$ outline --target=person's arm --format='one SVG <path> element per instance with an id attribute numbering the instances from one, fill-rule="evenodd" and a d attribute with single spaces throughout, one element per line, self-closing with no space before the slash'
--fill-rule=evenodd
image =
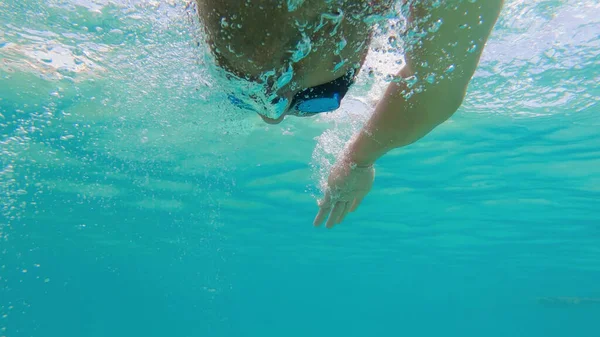
<path id="1" fill-rule="evenodd" d="M 409 25 L 406 38 L 415 40 L 406 42 L 406 65 L 398 75 L 407 81 L 390 83 L 384 96 L 378 104 L 373 115 L 359 134 L 354 137 L 330 172 L 324 197 L 319 203 L 319 211 L 313 224 L 318 227 L 328 216 L 327 225 L 328 229 L 342 221 L 348 213 L 355 210 L 370 190 L 374 177 L 373 163 L 390 150 L 410 144 L 418 140 L 449 118 L 461 105 L 470 80 L 476 69 L 484 46 L 502 8 L 503 0 L 455 0 L 439 1 L 437 7 L 427 0 L 409 0 Z M 410 80 L 413 75 L 417 82 Z"/>
<path id="2" fill-rule="evenodd" d="M 414 76 L 418 81 L 409 89 L 407 80 L 389 84 L 384 96 L 378 104 L 373 115 L 359 135 L 355 137 L 349 148 L 350 161 L 365 166 L 372 164 L 380 157 L 390 150 L 410 144 L 420 139 L 449 118 L 461 105 L 470 80 L 475 71 L 485 44 L 501 10 L 503 0 L 443 1 L 439 7 L 433 8 L 429 1 L 413 1 L 410 7 L 408 35 L 421 36 L 417 41 L 407 41 L 406 65 L 398 75 L 404 79 Z M 415 91 L 419 86 L 421 90 Z"/>

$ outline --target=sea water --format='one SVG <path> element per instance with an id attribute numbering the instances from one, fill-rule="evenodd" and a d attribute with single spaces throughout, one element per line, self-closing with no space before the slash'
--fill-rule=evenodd
<path id="1" fill-rule="evenodd" d="M 263 124 L 257 116 L 230 106 L 192 10 L 181 1 L 0 1 L 0 337 L 251 336 L 377 336 L 600 337 L 600 86 L 600 7 L 596 1 L 507 1 L 463 105 L 453 118 L 416 144 L 390 153 L 377 163 L 375 186 L 358 210 L 333 230 L 312 228 L 320 187 L 335 154 L 372 110 L 372 105 L 399 59 L 383 29 L 375 43 L 365 72 L 338 112 L 307 119 L 290 118 L 276 126 Z"/>

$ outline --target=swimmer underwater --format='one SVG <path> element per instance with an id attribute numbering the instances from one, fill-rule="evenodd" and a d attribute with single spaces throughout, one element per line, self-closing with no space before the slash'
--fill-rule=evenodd
<path id="1" fill-rule="evenodd" d="M 264 92 L 259 95 L 254 93 L 243 97 L 230 96 L 230 101 L 237 106 L 256 112 L 266 123 L 278 124 L 287 116 L 305 117 L 336 110 L 364 62 L 375 27 L 367 18 L 379 15 L 384 16 L 394 7 L 395 1 L 387 0 L 196 0 L 200 19 L 207 33 L 208 42 L 219 66 L 237 78 L 264 85 Z M 389 151 L 414 143 L 451 117 L 462 104 L 469 83 L 477 67 L 482 51 L 502 8 L 503 0 L 401 0 L 404 15 L 408 20 L 403 37 L 405 45 L 404 66 L 397 75 L 400 80 L 391 82 L 377 104 L 374 112 L 361 131 L 356 134 L 346 146 L 329 174 L 325 196 L 318 204 L 319 210 L 313 224 L 319 227 L 327 218 L 326 227 L 330 228 L 343 221 L 346 215 L 356 209 L 372 187 L 375 174 L 373 164 Z M 404 79 L 416 79 L 417 85 Z"/>

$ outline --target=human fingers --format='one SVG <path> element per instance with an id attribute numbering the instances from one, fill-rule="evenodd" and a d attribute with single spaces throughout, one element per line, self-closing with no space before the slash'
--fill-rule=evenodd
<path id="1" fill-rule="evenodd" d="M 351 203 L 349 202 L 345 202 L 344 209 L 344 210 L 340 216 L 337 222 L 338 223 L 344 222 L 343 221 L 349 212 L 350 210 Z"/>
<path id="2" fill-rule="evenodd" d="M 339 217 L 343 212 L 345 208 L 345 202 L 336 202 L 332 209 L 332 210 L 326 223 L 326 228 L 331 228 L 336 224 Z"/>
<path id="3" fill-rule="evenodd" d="M 364 197 L 363 195 L 363 197 L 359 197 L 355 199 L 351 206 L 349 211 L 352 212 L 354 212 L 358 207 L 362 201 Z"/>
<path id="4" fill-rule="evenodd" d="M 314 226 L 320 226 L 325 219 L 329 214 L 331 210 L 331 206 L 330 195 L 328 191 L 325 195 L 324 199 L 322 199 L 319 203 L 319 211 L 314 220 L 313 223 Z"/>

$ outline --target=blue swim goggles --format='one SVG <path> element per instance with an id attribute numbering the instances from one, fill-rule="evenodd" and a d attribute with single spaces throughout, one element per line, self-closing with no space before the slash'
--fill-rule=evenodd
<path id="1" fill-rule="evenodd" d="M 307 115 L 333 111 L 339 108 L 342 100 L 348 91 L 350 87 L 354 82 L 356 70 L 352 69 L 343 76 L 330 82 L 302 90 L 294 95 L 289 106 L 286 98 L 278 97 L 272 100 L 271 104 L 276 107 L 279 116 L 285 112 L 286 108 L 302 115 Z M 251 105 L 232 95 L 228 95 L 231 103 L 239 107 L 260 113 Z"/>

